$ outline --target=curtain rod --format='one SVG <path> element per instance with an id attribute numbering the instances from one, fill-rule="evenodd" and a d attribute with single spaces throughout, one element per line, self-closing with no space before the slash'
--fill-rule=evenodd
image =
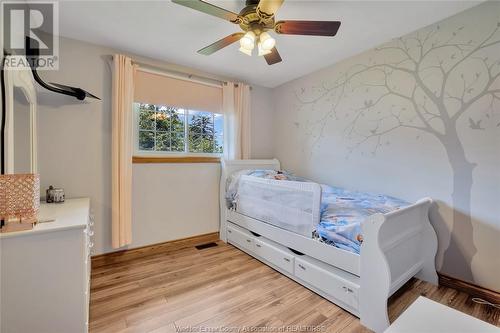
<path id="1" fill-rule="evenodd" d="M 134 64 L 139 65 L 139 70 L 150 73 L 169 77 L 184 80 L 198 83 L 210 86 L 221 88 L 225 82 L 218 80 L 199 76 L 187 73 L 166 69 L 153 66 L 146 64 L 133 61 Z"/>
<path id="2" fill-rule="evenodd" d="M 154 74 L 161 75 L 173 78 L 194 82 L 214 87 L 222 88 L 222 85 L 227 85 L 228 82 L 206 77 L 201 76 L 187 73 L 163 68 L 135 61 L 131 61 L 135 64 L 138 65 L 140 70 Z M 235 84 L 236 88 L 238 85 L 236 82 Z M 250 91 L 252 88 L 250 85 Z"/>

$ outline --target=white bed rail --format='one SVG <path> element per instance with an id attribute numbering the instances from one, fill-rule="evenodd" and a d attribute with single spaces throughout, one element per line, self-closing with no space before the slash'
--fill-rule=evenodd
<path id="1" fill-rule="evenodd" d="M 387 299 L 405 283 L 414 276 L 434 284 L 439 283 L 435 267 L 435 257 L 437 249 L 437 237 L 428 217 L 429 208 L 432 203 L 431 198 L 424 198 L 411 205 L 387 214 L 375 214 L 369 217 L 362 225 L 364 240 L 361 248 L 359 308 L 361 323 L 376 332 L 383 332 L 389 325 L 387 309 Z"/>
<path id="2" fill-rule="evenodd" d="M 226 198 L 226 186 L 227 178 L 234 172 L 246 169 L 265 169 L 280 170 L 280 162 L 276 159 L 264 159 L 260 160 L 254 159 L 256 160 L 221 160 L 222 170 L 220 184 L 220 238 L 225 242 L 227 241 L 226 236 L 227 222 L 226 213 L 227 215 Z"/>
<path id="3" fill-rule="evenodd" d="M 239 213 L 250 216 L 259 220 L 302 235 L 310 238 L 316 227 L 320 220 L 321 188 L 319 184 L 313 182 L 267 179 L 244 175 L 240 177 L 238 189 L 236 208 Z"/>

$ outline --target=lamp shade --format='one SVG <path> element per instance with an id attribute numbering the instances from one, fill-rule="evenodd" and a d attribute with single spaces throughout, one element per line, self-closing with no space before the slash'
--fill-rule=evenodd
<path id="1" fill-rule="evenodd" d="M 5 224 L 2 228 L 2 232 L 8 231 L 21 230 L 20 227 L 12 227 L 12 225 L 25 224 L 30 229 L 37 220 L 37 216 L 40 205 L 40 183 L 38 174 L 6 174 L 0 176 L 0 219 L 4 220 Z"/>
<path id="2" fill-rule="evenodd" d="M 267 51 L 271 51 L 275 45 L 276 43 L 275 39 L 270 36 L 267 32 L 264 32 L 259 35 L 260 46 L 264 52 Z"/>
<path id="3" fill-rule="evenodd" d="M 259 56 L 263 56 L 271 53 L 271 50 L 266 50 L 262 47 L 262 43 L 260 41 L 258 44 L 258 54 Z"/>
<path id="4" fill-rule="evenodd" d="M 249 56 L 253 55 L 252 54 L 252 49 L 248 49 L 241 47 L 240 46 L 239 51 Z"/>
<path id="5" fill-rule="evenodd" d="M 255 44 L 255 35 L 252 31 L 248 31 L 240 40 L 240 46 L 245 49 L 250 50 L 251 50 L 254 48 Z"/>

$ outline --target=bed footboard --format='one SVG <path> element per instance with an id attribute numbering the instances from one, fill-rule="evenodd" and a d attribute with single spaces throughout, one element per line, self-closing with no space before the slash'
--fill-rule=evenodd
<path id="1" fill-rule="evenodd" d="M 432 202 L 431 198 L 425 198 L 408 207 L 386 214 L 376 214 L 368 218 L 362 226 L 365 239 L 361 248 L 361 255 L 360 272 L 361 278 L 359 298 L 361 323 L 376 332 L 383 332 L 389 325 L 387 310 L 387 299 L 404 284 L 414 276 L 434 284 L 439 283 L 435 267 L 435 257 L 437 250 L 437 237 L 428 217 L 429 208 Z"/>

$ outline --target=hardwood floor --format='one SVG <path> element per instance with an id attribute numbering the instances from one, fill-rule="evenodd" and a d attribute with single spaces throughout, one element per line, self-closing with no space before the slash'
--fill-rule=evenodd
<path id="1" fill-rule="evenodd" d="M 91 285 L 90 332 L 138 332 L 142 333 L 179 332 L 198 332 L 215 333 L 215 331 L 189 329 L 189 327 L 204 327 L 208 329 L 224 327 L 223 333 L 240 333 L 234 327 L 271 327 L 280 328 L 285 325 L 316 326 L 320 331 L 333 332 L 371 332 L 359 324 L 359 319 L 235 248 L 219 241 L 218 246 L 201 250 L 191 247 L 179 250 L 166 249 L 162 252 L 154 252 L 150 255 L 132 256 L 127 260 L 97 265 L 93 268 Z M 409 306 L 420 294 L 500 327 L 500 310 L 474 303 L 467 294 L 445 287 L 436 287 L 414 278 L 389 300 L 389 312 L 391 322 Z"/>

